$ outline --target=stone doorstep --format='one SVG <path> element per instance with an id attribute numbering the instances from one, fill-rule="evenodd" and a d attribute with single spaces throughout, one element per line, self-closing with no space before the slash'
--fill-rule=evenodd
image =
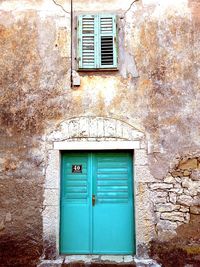
<path id="1" fill-rule="evenodd" d="M 131 255 L 124 256 L 100 255 L 75 255 L 71 256 L 64 256 L 59 258 L 55 260 L 43 260 L 36 266 L 39 267 L 107 267 L 105 266 L 112 267 L 161 267 L 158 263 L 151 259 L 143 259 L 131 256 Z"/>

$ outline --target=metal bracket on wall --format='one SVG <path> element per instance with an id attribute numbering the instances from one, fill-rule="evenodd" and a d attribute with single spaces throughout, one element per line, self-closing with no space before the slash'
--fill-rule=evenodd
<path id="1" fill-rule="evenodd" d="M 72 72 L 72 85 L 78 87 L 76 86 L 80 86 L 81 81 L 80 76 L 78 73 L 78 71 L 77 73 L 74 69 Z"/>

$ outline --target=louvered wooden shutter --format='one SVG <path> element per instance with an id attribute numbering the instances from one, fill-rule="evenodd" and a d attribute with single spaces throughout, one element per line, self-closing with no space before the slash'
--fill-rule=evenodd
<path id="1" fill-rule="evenodd" d="M 116 34 L 116 16 L 114 15 L 100 15 L 99 18 L 99 28 L 100 56 L 101 54 L 100 63 L 100 68 L 113 68 L 117 67 L 117 53 Z"/>
<path id="2" fill-rule="evenodd" d="M 117 55 L 116 32 L 116 15 L 81 15 L 78 19 L 78 65 L 79 69 L 95 69 L 104 68 L 102 69 L 111 68 L 117 68 Z"/>
<path id="3" fill-rule="evenodd" d="M 97 22 L 97 17 L 92 15 L 82 15 L 84 16 L 79 16 L 78 25 L 78 39 L 79 59 L 78 57 L 79 64 L 79 68 L 82 69 L 93 69 L 97 67 L 96 57 L 97 53 L 97 47 L 96 43 L 97 35 L 97 26 L 96 28 Z"/>

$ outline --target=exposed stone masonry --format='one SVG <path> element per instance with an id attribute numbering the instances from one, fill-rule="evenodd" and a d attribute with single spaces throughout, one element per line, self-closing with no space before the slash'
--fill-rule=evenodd
<path id="1" fill-rule="evenodd" d="M 176 233 L 176 228 L 182 224 L 189 223 L 191 214 L 200 214 L 200 158 L 194 157 L 195 158 L 182 159 L 177 165 L 174 170 L 170 171 L 167 177 L 162 182 L 150 183 L 149 182 L 148 186 L 151 191 L 151 201 L 153 202 L 154 210 L 156 215 L 155 222 L 156 231 L 159 238 L 164 239 L 169 239 L 169 236 L 173 237 Z"/>

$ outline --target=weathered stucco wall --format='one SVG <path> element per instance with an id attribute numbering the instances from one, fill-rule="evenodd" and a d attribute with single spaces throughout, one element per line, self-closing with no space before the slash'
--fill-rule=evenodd
<path id="1" fill-rule="evenodd" d="M 118 13 L 119 37 L 119 72 L 81 72 L 81 87 L 70 89 L 71 46 L 70 1 L 52 0 L 19 1 L 11 0 L 0 2 L 0 71 L 1 93 L 0 97 L 1 143 L 0 221 L 1 263 L 10 266 L 26 266 L 27 262 L 35 264 L 43 254 L 43 244 L 42 213 L 45 208 L 43 195 L 49 147 L 45 141 L 47 136 L 54 131 L 59 123 L 70 118 L 85 116 L 98 116 L 118 119 L 138 128 L 145 132 L 147 144 L 146 150 L 147 156 L 143 182 L 139 186 L 142 198 L 151 199 L 151 214 L 155 219 L 155 223 L 148 225 L 148 217 L 140 220 L 149 228 L 150 234 L 146 241 L 153 237 L 164 240 L 172 234 L 182 238 L 179 228 L 185 226 L 184 234 L 194 228 L 193 223 L 199 217 L 199 153 L 200 149 L 199 126 L 200 89 L 199 84 L 200 73 L 199 68 L 200 39 L 199 0 L 166 1 L 162 0 L 140 0 L 134 3 L 130 0 L 96 1 L 87 0 L 74 1 L 74 18 L 79 13 L 111 11 Z M 184 169 L 185 173 L 178 170 L 183 159 L 192 159 L 197 161 L 197 165 Z M 73 67 L 76 67 L 76 29 L 73 33 Z M 145 177 L 149 174 L 155 181 L 145 181 Z M 192 177 L 194 172 L 198 173 L 194 181 Z M 54 256 L 54 252 L 49 248 L 49 254 Z M 171 189 L 180 189 L 179 193 Z M 185 234 L 189 239 L 193 235 Z M 162 197 L 161 202 L 155 199 Z"/>

